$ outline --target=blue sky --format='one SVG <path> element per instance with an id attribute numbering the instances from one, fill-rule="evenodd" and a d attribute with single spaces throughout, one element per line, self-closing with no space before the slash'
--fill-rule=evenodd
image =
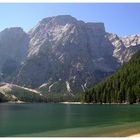
<path id="1" fill-rule="evenodd" d="M 108 32 L 112 32 L 117 34 L 120 36 L 134 34 L 140 34 L 140 3 L 138 4 L 131 4 L 133 3 L 127 4 L 109 4 L 107 3 L 103 4 L 92 3 L 88 4 L 82 3 L 75 4 L 69 3 L 71 4 L 53 3 L 54 4 L 49 3 L 41 4 L 37 3 L 31 4 L 32 3 L 22 4 L 23 3 L 18 4 L 12 3 L 6 4 L 2 4 L 1 2 L 0 7 L 0 31 L 7 27 L 12 27 L 16 26 L 21 27 L 26 31 L 28 31 L 34 26 L 43 18 L 51 16 L 62 15 L 71 15 L 75 17 L 80 20 L 82 20 L 86 22 L 103 22 L 105 23 L 106 31 Z"/>

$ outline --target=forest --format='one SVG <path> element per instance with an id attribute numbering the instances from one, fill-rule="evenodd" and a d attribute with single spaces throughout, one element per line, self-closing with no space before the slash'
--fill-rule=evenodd
<path id="1" fill-rule="evenodd" d="M 136 103 L 140 103 L 140 51 L 136 53 L 129 62 L 123 65 L 121 69 L 120 69 L 114 74 L 109 77 L 103 81 L 101 83 L 97 84 L 86 91 L 83 94 L 81 98 L 81 102 L 92 103 L 101 103 L 99 104 L 106 103 L 127 103 L 131 104 Z"/>

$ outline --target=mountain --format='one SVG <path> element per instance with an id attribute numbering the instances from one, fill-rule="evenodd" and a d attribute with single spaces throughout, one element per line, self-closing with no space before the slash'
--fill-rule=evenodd
<path id="1" fill-rule="evenodd" d="M 23 59 L 25 58 L 28 48 L 29 39 L 27 34 L 19 27 L 15 27 L 11 28 L 7 28 L 4 30 L 0 32 L 0 79 L 3 80 L 3 79 L 5 80 L 7 79 L 8 81 L 9 76 L 11 76 L 17 69 L 20 65 Z"/>
<path id="2" fill-rule="evenodd" d="M 24 63 L 15 80 L 17 84 L 35 88 L 39 86 L 40 90 L 44 89 L 46 93 L 66 93 L 72 95 L 77 93 L 77 92 L 86 90 L 86 88 L 101 81 L 121 67 L 123 63 L 128 61 L 135 52 L 140 46 L 136 47 L 134 45 L 132 50 L 131 39 L 130 41 L 130 45 L 126 47 L 125 43 L 128 38 L 119 38 L 116 34 L 107 33 L 103 23 L 97 23 L 91 22 L 87 23 L 78 20 L 68 15 L 63 16 L 57 16 L 53 17 L 45 18 L 38 23 L 34 28 L 30 30 L 29 35 L 30 40 L 29 44 L 29 48 L 26 61 Z M 136 45 L 140 44 L 138 41 Z"/>
<path id="3" fill-rule="evenodd" d="M 99 103 L 129 103 L 131 104 L 136 103 L 140 103 L 140 78 L 139 80 L 140 74 L 140 51 L 138 51 L 127 64 L 126 64 L 119 70 L 114 74 L 102 82 L 96 85 L 92 88 L 86 91 L 84 95 L 83 96 L 82 101 L 86 102 Z"/>
<path id="4" fill-rule="evenodd" d="M 72 94 L 74 92 L 84 89 L 89 85 L 97 82 L 111 73 L 117 69 L 116 59 L 112 57 L 112 51 L 113 51 L 111 43 L 105 38 L 105 29 L 103 23 L 86 23 L 79 21 L 74 18 L 70 16 L 56 16 L 58 17 L 45 18 L 35 27 L 29 32 L 30 41 L 29 46 L 29 51 L 27 57 L 27 59 L 22 67 L 22 68 L 17 77 L 16 82 L 21 85 L 29 86 L 34 87 L 42 86 L 45 82 L 47 85 L 46 91 L 55 91 L 51 89 L 53 89 L 56 84 L 61 86 L 56 89 L 56 92 L 60 92 Z M 110 63 L 107 62 L 110 61 Z"/>
<path id="5" fill-rule="evenodd" d="M 104 25 L 104 23 L 99 22 L 87 22 L 81 21 L 69 15 L 59 15 L 61 16 L 48 17 L 43 19 L 34 27 L 26 34 L 21 28 L 12 28 L 6 29 L 0 33 L 0 54 L 1 59 L 0 66 L 1 76 L 0 80 L 5 82 L 9 82 L 20 86 L 24 86 L 30 88 L 38 88 L 38 90 L 44 94 L 49 93 L 67 95 L 74 96 L 78 93 L 85 90 L 89 87 L 101 81 L 115 72 L 123 65 L 129 61 L 132 56 L 140 47 L 140 35 L 133 35 L 125 37 L 119 37 L 115 34 L 106 32 Z M 9 54 L 9 50 L 11 51 Z"/>

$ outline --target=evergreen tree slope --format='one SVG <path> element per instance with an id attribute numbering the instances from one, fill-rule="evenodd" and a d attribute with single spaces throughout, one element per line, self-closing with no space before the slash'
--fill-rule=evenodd
<path id="1" fill-rule="evenodd" d="M 129 103 L 131 104 L 136 103 L 140 103 L 140 51 L 138 51 L 127 64 L 126 64 L 119 70 L 114 74 L 103 81 L 86 91 L 82 97 L 82 101 L 84 102 L 101 103 Z"/>

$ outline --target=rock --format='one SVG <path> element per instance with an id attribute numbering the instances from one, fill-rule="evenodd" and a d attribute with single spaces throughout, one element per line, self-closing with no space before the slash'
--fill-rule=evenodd
<path id="1" fill-rule="evenodd" d="M 59 78 L 63 84 L 57 84 L 65 86 L 65 92 L 77 93 L 78 92 L 85 89 L 92 84 L 94 84 L 100 81 L 113 72 L 118 68 L 118 63 L 116 58 L 112 57 L 113 49 L 112 45 L 109 40 L 106 36 L 105 28 L 103 23 L 86 23 L 82 21 L 79 21 L 74 18 L 70 16 L 55 16 L 57 17 L 46 18 L 39 22 L 29 33 L 30 38 L 29 49 L 27 59 L 25 63 L 19 73 L 16 79 L 16 83 L 27 86 L 36 87 L 40 86 L 44 83 L 50 83 L 52 86 L 52 90 L 55 82 L 61 83 L 59 82 Z"/>

